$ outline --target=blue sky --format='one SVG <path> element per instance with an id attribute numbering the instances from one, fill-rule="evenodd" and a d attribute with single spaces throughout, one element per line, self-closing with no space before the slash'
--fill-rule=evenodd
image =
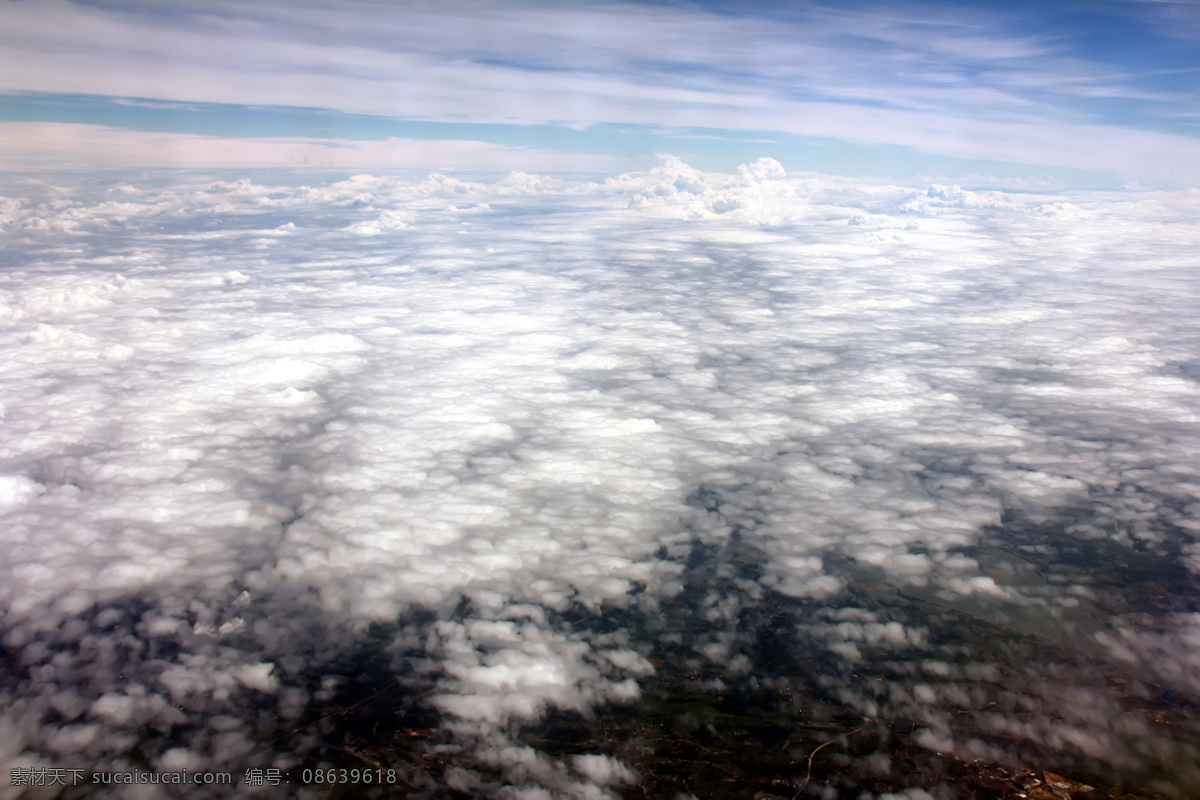
<path id="1" fill-rule="evenodd" d="M 1170 0 L 1098 0 L 1049 3 L 471 3 L 95 2 L 0 0 L 0 168 L 100 166 L 280 166 L 606 172 L 649 166 L 657 153 L 672 153 L 704 169 L 731 170 L 739 163 L 769 155 L 793 170 L 893 177 L 984 174 L 1017 181 L 1049 177 L 1067 184 L 1195 185 L 1200 179 L 1200 4 Z"/>

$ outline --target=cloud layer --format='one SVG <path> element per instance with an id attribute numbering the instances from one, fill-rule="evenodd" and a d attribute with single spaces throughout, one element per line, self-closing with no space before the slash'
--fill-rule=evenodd
<path id="1" fill-rule="evenodd" d="M 354 142 L 359 167 L 371 165 L 351 114 L 398 120 L 498 126 L 476 136 L 462 131 L 449 138 L 475 140 L 488 135 L 537 149 L 540 124 L 581 128 L 602 123 L 680 137 L 702 130 L 715 142 L 753 135 L 789 142 L 844 142 L 863 149 L 887 144 L 941 157 L 1096 171 L 1161 184 L 1195 184 L 1200 154 L 1195 132 L 1195 91 L 1182 76 L 1195 73 L 1196 18 L 1183 4 L 1109 3 L 1100 8 L 1011 10 L 930 3 L 848 9 L 814 3 L 772 12 L 686 5 L 494 3 L 459 5 L 416 3 L 385 9 L 376 4 L 176 3 L 169 14 L 141 3 L 85 4 L 54 0 L 36 5 L 7 2 L 0 60 L 21 66 L 2 73 L 0 92 L 41 94 L 65 109 L 84 95 L 171 106 L 167 129 L 194 133 L 191 103 L 226 104 L 236 109 L 226 131 L 253 151 L 253 137 L 290 138 L 286 130 L 263 131 L 263 106 L 325 110 L 329 139 Z M 35 117 L 39 119 L 134 127 L 111 108 L 93 118 Z M 37 161 L 35 153 L 9 151 L 9 158 L 29 166 Z"/>
<path id="2" fill-rule="evenodd" d="M 657 773 L 653 753 L 595 741 L 558 752 L 529 733 L 549 718 L 581 720 L 627 707 L 636 718 L 675 693 L 770 695 L 790 720 L 866 719 L 907 748 L 1005 764 L 1067 765 L 1099 779 L 1158 780 L 1168 796 L 1195 780 L 1196 614 L 1200 485 L 1195 308 L 1198 193 L 1030 194 L 794 177 L 768 158 L 727 175 L 701 172 L 668 155 L 657 168 L 585 184 L 517 172 L 495 182 L 361 175 L 338 181 L 282 172 L 261 183 L 192 174 L 9 180 L 0 199 L 0 228 L 10 245 L 0 291 L 0 572 L 4 671 L 0 676 L 0 754 L 6 764 L 119 769 L 291 769 L 341 763 L 334 725 L 371 694 L 394 733 L 385 755 L 411 786 L 438 785 L 486 797 L 603 797 Z M 895 744 L 845 772 L 873 791 L 937 788 L 889 767 Z M 1187 699 L 1169 725 L 1153 715 L 1161 690 Z M 1123 698 L 1104 679 L 1117 673 L 1134 688 Z"/>

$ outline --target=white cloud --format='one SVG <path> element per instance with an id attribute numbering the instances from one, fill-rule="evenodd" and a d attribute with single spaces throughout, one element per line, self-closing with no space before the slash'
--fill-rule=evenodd
<path id="1" fill-rule="evenodd" d="M 181 173 L 12 181 L 2 189 L 11 266 L 0 279 L 0 599 L 3 645 L 14 656 L 0 688 L 0 752 L 9 764 L 115 765 L 129 761 L 226 770 L 286 759 L 267 742 L 290 731 L 316 753 L 325 734 L 302 727 L 337 697 L 345 663 L 381 630 L 384 667 L 408 702 L 436 714 L 446 781 L 476 792 L 600 797 L 647 769 L 594 747 L 551 757 L 524 735 L 550 713 L 583 717 L 614 704 L 637 704 L 661 670 L 713 670 L 690 682 L 703 694 L 775 686 L 740 625 L 756 613 L 786 615 L 772 636 L 812 649 L 823 701 L 852 716 L 916 721 L 920 742 L 973 758 L 1008 758 L 1037 746 L 1135 771 L 1163 752 L 1186 764 L 1195 747 L 1103 692 L 1076 696 L 1043 662 L 979 664 L 988 642 L 939 638 L 980 618 L 1022 636 L 1059 637 L 1140 676 L 1195 692 L 1194 669 L 1155 655 L 1195 644 L 1194 618 L 1146 612 L 1165 632 L 1149 635 L 1104 605 L 1106 587 L 1059 549 L 1064 541 L 1194 571 L 1200 482 L 1192 262 L 1200 197 L 1194 192 L 1014 193 L 791 176 L 770 158 L 718 176 L 666 156 L 660 168 L 585 185 L 519 173 L 492 183 L 445 178 L 291 176 L 274 186 Z M 854 665 L 889 665 L 887 676 L 863 685 Z M 1021 551 L 1017 518 L 1044 531 Z M 1024 682 L 1057 714 L 1030 712 Z M 671 629 L 690 602 L 698 628 Z"/>
<path id="2" fill-rule="evenodd" d="M 1093 99 L 1137 99 L 1148 117 L 1168 118 L 1191 98 L 1180 92 L 1144 89 L 1145 75 L 1122 64 L 1092 63 L 1071 52 L 1069 38 L 1028 31 L 1032 23 L 999 10 L 926 9 L 919 17 L 877 9 L 794 8 L 784 20 L 627 4 L 564 7 L 544 4 L 412 4 L 385 10 L 374 4 L 343 3 L 334 8 L 278 4 L 178 6 L 172 14 L 152 14 L 137 5 L 115 9 L 55 1 L 9 6 L 0 44 L 0 58 L 23 66 L 0 77 L 0 90 L 136 97 L 164 103 L 195 102 L 304 107 L 409 119 L 522 125 L 556 123 L 581 128 L 598 122 L 780 133 L 839 139 L 867 145 L 891 144 L 956 158 L 987 159 L 1114 172 L 1127 178 L 1194 185 L 1200 156 L 1196 139 L 1158 127 L 1100 123 Z M 276 162 L 313 166 L 349 163 L 328 146 L 290 144 L 279 154 L 262 142 L 244 146 Z M 356 143 L 357 156 L 378 156 L 377 169 L 406 159 Z M 1163 28 L 1173 37 L 1195 28 L 1176 24 Z M 218 159 L 232 157 L 219 149 L 196 153 Z M 526 169 L 548 168 L 531 160 Z"/>
<path id="3" fill-rule="evenodd" d="M 507 171 L 515 167 L 553 172 L 588 171 L 610 168 L 617 159 L 603 155 L 576 155 L 470 141 L 389 139 L 356 141 L 308 138 L 242 138 L 174 133 L 130 131 L 89 124 L 25 122 L 0 122 L 0 168 L 11 170 L 44 169 L 204 168 L 208 169 L 249 168 L 360 169 L 366 167 L 377 169 L 457 169 L 487 171 Z M 25 225 L 36 227 L 47 223 L 36 217 L 28 217 Z"/>

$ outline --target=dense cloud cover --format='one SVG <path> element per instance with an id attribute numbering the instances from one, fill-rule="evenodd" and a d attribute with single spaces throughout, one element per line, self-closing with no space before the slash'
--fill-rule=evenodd
<path id="1" fill-rule="evenodd" d="M 409 753 L 400 765 L 412 792 L 437 785 L 484 797 L 610 797 L 654 767 L 652 757 L 591 745 L 553 754 L 525 735 L 544 718 L 639 707 L 657 677 L 683 664 L 697 694 L 784 689 L 747 626 L 748 615 L 773 607 L 772 636 L 811 657 L 813 703 L 889 726 L 926 751 L 1013 765 L 1044 757 L 1116 777 L 1155 775 L 1168 796 L 1197 778 L 1200 617 L 1193 600 L 1200 567 L 1200 331 L 1197 324 L 1200 193 L 1014 193 L 791 176 L 769 158 L 717 176 L 665 156 L 659 168 L 587 184 L 517 173 L 497 181 L 359 175 L 343 180 L 283 173 L 253 182 L 190 174 L 11 179 L 0 188 L 0 419 L 0 765 L 89 769 L 294 769 L 336 762 L 327 722 L 365 671 L 380 672 L 381 716 L 423 713 L 436 771 Z M 1065 655 L 1013 664 L 952 633 L 969 620 Z M 1140 704 L 1064 671 L 1069 657 L 1085 675 L 1121 675 Z M 883 744 L 867 771 L 917 791 L 891 772 Z M 1176 698 L 1170 725 L 1151 711 L 1159 691 Z"/>

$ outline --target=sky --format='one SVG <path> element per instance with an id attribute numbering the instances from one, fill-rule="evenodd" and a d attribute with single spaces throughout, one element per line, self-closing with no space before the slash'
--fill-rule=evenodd
<path id="1" fill-rule="evenodd" d="M 1198 5 L 1178 2 L 817 4 L 0 2 L 0 798 L 317 798 L 339 795 L 311 771 L 372 766 L 394 794 L 482 800 L 617 800 L 620 796 L 944 800 L 1006 788 L 1033 796 L 1054 773 L 1076 791 L 1189 800 L 1200 781 L 1200 154 L 1197 145 Z M 227 773 L 229 785 L 96 785 L 95 776 Z M 73 789 L 42 786 L 52 770 L 72 770 Z"/>
<path id="2" fill-rule="evenodd" d="M 1200 176 L 1200 7 L 1188 0 L 1110 0 L 1052 3 L 469 3 L 95 2 L 3 0 L 0 14 L 0 165 L 8 169 L 127 166 L 396 168 L 603 173 L 651 167 L 656 153 L 672 153 L 701 168 L 724 171 L 767 155 L 795 171 L 902 178 L 983 176 L 1011 181 L 1052 179 L 1073 186 L 1192 186 Z"/>

